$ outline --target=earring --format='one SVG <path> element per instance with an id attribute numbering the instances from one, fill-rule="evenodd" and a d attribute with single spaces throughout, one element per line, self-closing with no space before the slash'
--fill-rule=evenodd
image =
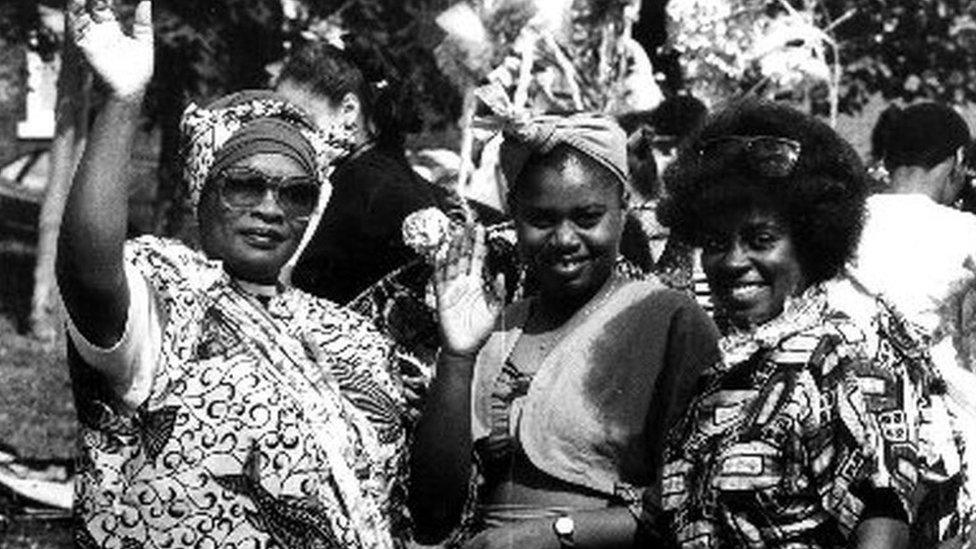
<path id="1" fill-rule="evenodd" d="M 355 145 L 355 122 L 348 121 L 340 124 L 334 124 L 328 130 L 323 132 L 326 140 L 329 146 L 339 150 L 341 156 L 351 153 Z"/>

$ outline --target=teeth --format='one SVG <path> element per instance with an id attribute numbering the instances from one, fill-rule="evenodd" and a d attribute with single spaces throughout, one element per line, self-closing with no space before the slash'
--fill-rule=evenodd
<path id="1" fill-rule="evenodd" d="M 749 299 L 754 297 L 761 292 L 762 292 L 765 287 L 764 285 L 754 284 L 749 285 L 744 285 L 734 286 L 731 290 L 731 297 L 738 299 Z"/>

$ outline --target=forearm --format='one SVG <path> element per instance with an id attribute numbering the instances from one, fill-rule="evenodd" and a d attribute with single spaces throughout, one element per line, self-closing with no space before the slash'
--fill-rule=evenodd
<path id="1" fill-rule="evenodd" d="M 855 542 L 854 546 L 858 549 L 907 549 L 909 545 L 909 527 L 905 522 L 891 518 L 877 517 L 862 521 L 858 526 L 855 532 Z"/>
<path id="2" fill-rule="evenodd" d="M 442 353 L 423 413 L 416 429 L 411 454 L 411 475 L 410 506 L 415 522 L 418 539 L 424 541 L 437 541 L 447 535 L 457 522 L 466 499 L 472 464 L 472 447 L 470 399 L 473 358 L 451 356 Z"/>
<path id="3" fill-rule="evenodd" d="M 126 100 L 110 99 L 96 118 L 69 195 L 59 236 L 57 264 L 57 275 L 65 305 L 82 334 L 93 343 L 107 347 L 115 343 L 124 331 L 128 301 L 123 264 L 123 247 L 126 234 L 128 211 L 126 174 L 141 101 L 135 98 Z"/>
<path id="4" fill-rule="evenodd" d="M 636 520 L 626 507 L 611 507 L 603 509 L 573 512 L 569 514 L 574 523 L 573 542 L 578 549 L 621 549 L 634 547 L 637 525 Z M 483 532 L 480 536 L 491 537 L 493 543 L 488 546 L 510 546 L 539 549 L 560 549 L 560 542 L 553 527 L 555 519 L 535 519 L 516 524 L 509 528 L 499 528 Z"/>

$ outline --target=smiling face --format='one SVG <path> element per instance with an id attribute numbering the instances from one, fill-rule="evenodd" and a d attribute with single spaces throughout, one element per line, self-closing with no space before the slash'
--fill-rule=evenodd
<path id="1" fill-rule="evenodd" d="M 624 215 L 620 184 L 600 167 L 588 162 L 575 153 L 568 153 L 555 165 L 534 166 L 519 178 L 518 186 L 511 200 L 521 254 L 538 280 L 543 295 L 556 299 L 585 300 L 592 296 L 604 283 L 612 272 L 618 253 Z"/>
<path id="2" fill-rule="evenodd" d="M 251 282 L 269 284 L 275 282 L 281 269 L 295 251 L 307 226 L 307 220 L 290 217 L 284 212 L 271 192 L 267 192 L 259 205 L 245 210 L 230 208 L 221 201 L 215 182 L 208 182 L 203 192 L 198 212 L 202 246 L 208 257 L 224 260 L 226 270 L 235 277 Z M 273 178 L 287 178 L 308 175 L 296 161 L 284 155 L 273 153 L 261 153 L 243 159 L 233 164 L 227 169 L 248 169 Z"/>
<path id="3" fill-rule="evenodd" d="M 797 258 L 794 243 L 784 223 L 771 212 L 760 210 L 729 212 L 715 219 L 702 247 L 702 264 L 714 299 L 735 326 L 746 329 L 772 320 L 782 312 L 786 298 L 804 290 L 803 274 Z"/>

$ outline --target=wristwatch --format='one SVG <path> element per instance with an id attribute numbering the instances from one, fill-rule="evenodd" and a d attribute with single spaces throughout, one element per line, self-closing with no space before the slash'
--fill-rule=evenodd
<path id="1" fill-rule="evenodd" d="M 568 515 L 560 515 L 553 523 L 553 530 L 560 544 L 560 548 L 576 548 L 574 539 L 575 527 L 574 520 Z"/>

